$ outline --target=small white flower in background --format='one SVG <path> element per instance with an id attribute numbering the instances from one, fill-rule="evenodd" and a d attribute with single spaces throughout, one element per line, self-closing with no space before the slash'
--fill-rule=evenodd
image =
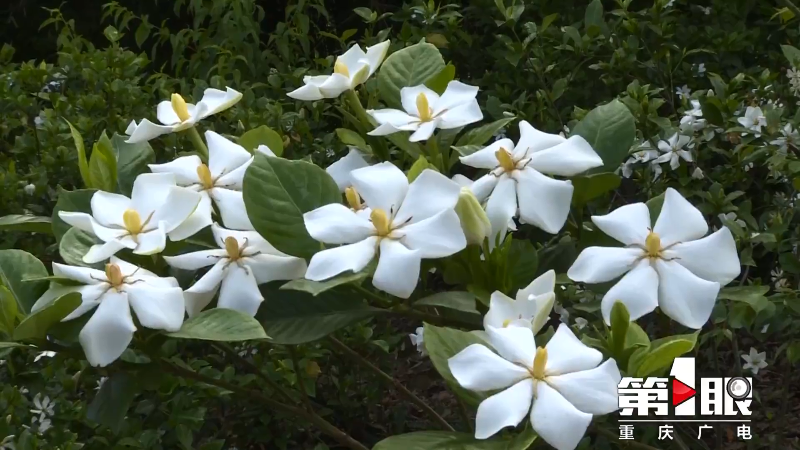
<path id="1" fill-rule="evenodd" d="M 766 127 L 766 119 L 760 107 L 747 106 L 744 116 L 737 119 L 738 122 L 745 128 L 753 132 L 756 137 L 760 137 L 762 127 Z M 746 133 L 742 133 L 743 136 L 748 134 Z"/>
<path id="2" fill-rule="evenodd" d="M 568 311 L 563 307 L 559 304 L 555 304 L 553 308 L 554 312 L 559 315 L 559 318 L 561 322 L 565 324 L 569 324 L 569 319 L 570 315 Z"/>
<path id="3" fill-rule="evenodd" d="M 709 5 L 709 7 L 697 6 L 701 12 L 702 12 L 706 15 L 710 15 L 712 11 L 712 9 Z"/>
<path id="4" fill-rule="evenodd" d="M 253 356 L 257 354 L 258 354 L 258 348 L 255 347 L 249 348 L 245 345 L 239 348 L 237 346 L 238 354 L 239 356 L 244 358 Z"/>
<path id="5" fill-rule="evenodd" d="M 146 255 L 156 254 L 164 250 L 167 236 L 176 241 L 176 236 L 182 239 L 194 234 L 202 228 L 200 223 L 184 224 L 202 200 L 201 195 L 188 189 L 176 186 L 176 177 L 172 174 L 146 174 L 138 175 L 134 182 L 131 197 L 102 191 L 95 192 L 91 199 L 91 213 L 59 211 L 59 217 L 68 224 L 95 236 L 105 243 L 92 246 L 82 260 L 87 263 L 95 263 L 105 260 L 124 248 L 131 249 L 135 254 Z"/>
<path id="6" fill-rule="evenodd" d="M 676 88 L 676 94 L 679 98 L 683 99 L 687 99 L 689 98 L 691 93 L 691 89 L 686 85 L 681 86 L 683 87 Z"/>
<path id="7" fill-rule="evenodd" d="M 408 298 L 418 283 L 421 259 L 440 258 L 454 254 L 466 247 L 466 239 L 460 225 L 460 220 L 454 209 L 459 197 L 460 186 L 434 170 L 426 169 L 409 185 L 406 175 L 390 162 L 382 163 L 351 171 L 351 182 L 370 209 L 370 216 L 359 214 L 339 203 L 328 204 L 304 214 L 304 223 L 311 237 L 326 244 L 347 244 L 338 247 L 325 249 L 315 254 L 309 264 L 305 277 L 314 281 L 325 280 L 345 271 L 360 272 L 379 253 L 378 263 L 371 283 L 378 289 L 401 298 Z"/>
<path id="8" fill-rule="evenodd" d="M 44 396 L 40 393 L 37 393 L 33 400 L 34 408 L 29 411 L 34 414 L 34 416 L 31 421 L 32 426 L 38 423 L 37 431 L 40 435 L 52 427 L 52 422 L 50 418 L 55 415 L 54 408 L 54 404 L 48 396 Z"/>
<path id="9" fill-rule="evenodd" d="M 154 173 L 173 174 L 177 185 L 199 193 L 201 198 L 195 210 L 177 231 L 173 231 L 170 237 L 174 240 L 181 240 L 187 238 L 197 230 L 202 229 L 212 224 L 213 202 L 219 210 L 223 224 L 228 228 L 252 231 L 253 227 L 248 217 L 244 204 L 242 192 L 244 173 L 255 158 L 241 146 L 212 131 L 206 131 L 205 136 L 208 144 L 209 160 L 207 165 L 196 155 L 184 156 L 163 164 L 150 164 L 149 168 Z"/>
<path id="10" fill-rule="evenodd" d="M 676 0 L 669 0 L 664 4 L 664 8 L 668 8 L 673 6 L 675 1 Z"/>
<path id="11" fill-rule="evenodd" d="M 367 47 L 365 53 L 357 43 L 335 60 L 333 73 L 330 75 L 306 76 L 302 79 L 305 85 L 287 94 L 290 97 L 298 100 L 309 101 L 319 100 L 325 98 L 336 98 L 344 92 L 355 88 L 366 81 L 379 67 L 385 58 L 391 41 L 387 40 L 373 46 Z"/>
<path id="12" fill-rule="evenodd" d="M 705 64 L 703 63 L 699 63 L 701 64 L 697 65 L 697 76 L 703 76 L 706 71 Z M 708 14 L 710 13 L 710 6 L 708 9 L 708 12 L 705 13 Z"/>
<path id="13" fill-rule="evenodd" d="M 95 312 L 80 331 L 79 338 L 87 359 L 92 366 L 104 367 L 118 359 L 130 343 L 136 328 L 131 313 L 131 308 L 135 312 L 139 323 L 145 327 L 158 330 L 179 331 L 184 319 L 184 295 L 175 278 L 162 278 L 149 271 L 116 258 L 112 256 L 104 271 L 81 267 L 53 263 L 53 275 L 77 281 L 84 284 L 75 286 L 60 285 L 52 281 L 49 289 L 33 305 L 32 312 L 40 310 L 67 293 L 80 292 L 82 303 L 61 321 L 68 321 L 81 316 L 96 308 Z"/>
<path id="14" fill-rule="evenodd" d="M 775 139 L 769 143 L 778 147 L 780 152 L 786 153 L 790 145 L 796 148 L 800 142 L 800 133 L 798 133 L 798 130 L 794 129 L 791 123 L 787 123 L 781 130 L 782 136 Z"/>
<path id="15" fill-rule="evenodd" d="M 680 195 L 675 189 L 667 188 L 662 208 L 655 225 L 652 229 L 649 209 L 645 203 L 636 203 L 623 206 L 604 216 L 592 216 L 593 223 L 604 232 L 627 247 L 589 247 L 583 250 L 567 272 L 571 280 L 588 283 L 604 283 L 623 276 L 603 297 L 601 307 L 604 319 L 609 325 L 611 309 L 616 301 L 624 302 L 633 321 L 659 307 L 663 313 L 687 327 L 698 329 L 709 319 L 721 286 L 727 284 L 740 274 L 740 266 L 735 242 L 729 228 L 723 227 L 706 237 L 708 226 L 701 212 Z"/>
<path id="16" fill-rule="evenodd" d="M 770 325 L 771 324 L 767 323 L 760 330 L 762 334 L 766 333 L 768 330 Z"/>
<path id="17" fill-rule="evenodd" d="M 796 96 L 800 94 L 800 71 L 793 68 L 787 69 L 787 76 L 789 79 L 791 92 Z"/>
<path id="18" fill-rule="evenodd" d="M 693 179 L 697 179 L 699 180 L 704 178 L 705 176 L 703 171 L 698 167 L 697 166 L 693 172 L 692 172 L 691 176 Z"/>
<path id="19" fill-rule="evenodd" d="M 400 92 L 401 101 L 404 111 L 395 109 L 368 110 L 367 112 L 376 120 L 379 126 L 367 134 L 374 136 L 383 136 L 402 131 L 412 131 L 408 141 L 415 142 L 424 141 L 431 137 L 435 129 L 451 129 L 461 127 L 479 121 L 484 117 L 476 99 L 479 87 L 470 86 L 458 81 L 450 81 L 444 93 L 440 96 L 435 92 L 423 85 L 402 88 Z"/>
<path id="20" fill-rule="evenodd" d="M 694 144 L 690 144 L 691 138 L 687 136 L 676 133 L 666 141 L 662 140 L 658 142 L 658 148 L 663 154 L 653 161 L 658 164 L 669 162 L 672 170 L 677 169 L 680 165 L 680 158 L 688 162 L 694 162 L 690 151 L 683 148 L 691 149 Z"/>
<path id="21" fill-rule="evenodd" d="M 40 128 L 44 125 L 44 119 L 40 116 L 36 116 L 34 119 L 34 123 L 35 127 Z"/>
<path id="22" fill-rule="evenodd" d="M 581 343 L 568 326 L 562 324 L 544 348 L 536 346 L 533 333 L 529 328 L 519 327 L 498 328 L 490 327 L 486 329 L 490 343 L 498 353 L 481 344 L 472 344 L 448 360 L 450 371 L 459 384 L 466 389 L 482 392 L 501 390 L 480 403 L 476 416 L 475 439 L 487 439 L 507 426 L 516 426 L 528 416 L 534 430 L 545 441 L 558 450 L 572 450 L 577 447 L 594 415 L 610 414 L 618 409 L 617 385 L 622 378 L 616 363 L 612 358 L 601 364 L 603 357 L 600 352 Z"/>
<path id="23" fill-rule="evenodd" d="M 680 130 L 686 133 L 699 131 L 705 128 L 706 124 L 706 120 L 702 118 L 703 114 L 699 100 L 691 100 L 692 108 L 685 111 L 680 123 Z"/>
<path id="24" fill-rule="evenodd" d="M 29 392 L 27 388 L 23 386 L 23 387 L 18 388 L 19 392 L 21 395 L 25 395 Z"/>
<path id="25" fill-rule="evenodd" d="M 177 93 L 172 94 L 171 99 L 160 102 L 157 107 L 157 119 L 162 125 L 155 124 L 146 119 L 137 124 L 135 120 L 131 122 L 125 132 L 129 137 L 126 143 L 136 143 L 148 141 L 162 135 L 189 129 L 202 119 L 230 108 L 242 98 L 242 94 L 228 87 L 226 91 L 210 88 L 205 90 L 201 99 L 196 105 L 187 102 Z"/>
<path id="26" fill-rule="evenodd" d="M 187 270 L 196 270 L 210 266 L 214 266 L 185 291 L 186 309 L 189 317 L 196 315 L 210 303 L 216 293 L 220 292 L 217 307 L 236 310 L 254 316 L 264 299 L 257 285 L 277 280 L 290 280 L 303 277 L 306 269 L 306 264 L 304 259 L 284 254 L 276 249 L 255 231 L 237 231 L 225 229 L 214 224 L 211 229 L 219 249 L 205 250 L 164 258 L 171 267 Z"/>
<path id="27" fill-rule="evenodd" d="M 621 167 L 622 176 L 629 179 L 632 174 L 634 165 L 649 162 L 657 158 L 661 154 L 653 148 L 649 141 L 645 140 L 636 146 L 636 150 Z"/>
<path id="28" fill-rule="evenodd" d="M 16 450 L 16 447 L 14 442 L 15 436 L 16 435 L 10 435 L 5 437 L 1 442 L 0 440 L 0 449 L 5 450 Z"/>
<path id="29" fill-rule="evenodd" d="M 46 358 L 51 358 L 55 356 L 57 352 L 53 351 L 41 351 L 34 359 L 35 364 L 37 362 L 43 358 L 48 357 Z"/>
<path id="30" fill-rule="evenodd" d="M 744 228 L 747 226 L 745 221 L 741 219 L 738 219 L 738 218 L 735 212 L 729 212 L 722 214 L 722 213 L 718 215 L 718 217 L 722 222 L 722 220 L 726 220 L 732 222 L 734 222 L 740 226 Z"/>
<path id="31" fill-rule="evenodd" d="M 518 215 L 521 222 L 531 224 L 551 234 L 557 233 L 563 226 L 568 216 L 574 187 L 569 180 L 556 180 L 544 174 L 567 177 L 576 175 L 592 168 L 602 166 L 603 162 L 584 138 L 576 135 L 567 139 L 555 134 L 541 132 L 525 121 L 519 121 L 520 139 L 516 145 L 509 139 L 500 140 L 470 155 L 460 157 L 462 164 L 491 171 L 471 184 L 471 189 L 480 202 L 488 198 L 486 212 L 491 222 L 493 237 L 488 240 L 492 249 L 497 235 L 502 242 L 508 229 L 508 222 Z"/>
<path id="32" fill-rule="evenodd" d="M 743 166 L 745 172 L 749 172 L 754 166 L 754 163 L 752 162 L 750 162 L 746 164 L 745 163 L 744 168 Z"/>
<path id="33" fill-rule="evenodd" d="M 741 357 L 746 363 L 742 366 L 743 370 L 749 370 L 755 375 L 762 369 L 768 366 L 768 364 L 766 361 L 766 352 L 762 352 L 758 353 L 756 349 L 751 347 L 749 354 L 742 354 Z"/>
<path id="34" fill-rule="evenodd" d="M 409 337 L 413 345 L 414 345 L 421 356 L 427 356 L 427 351 L 424 345 L 424 327 L 416 327 L 415 333 L 409 334 Z"/>
<path id="35" fill-rule="evenodd" d="M 538 333 L 548 320 L 555 301 L 555 274 L 554 270 L 550 270 L 535 279 L 526 287 L 517 291 L 514 300 L 499 291 L 492 293 L 490 300 L 490 307 L 483 320 L 484 328 L 504 328 L 512 326 L 530 328 L 534 334 Z"/>
<path id="36" fill-rule="evenodd" d="M 104 376 L 97 380 L 95 390 L 99 391 L 107 380 L 109 378 Z"/>
<path id="37" fill-rule="evenodd" d="M 34 195 L 36 190 L 36 186 L 33 184 L 27 184 L 23 189 L 23 190 L 25 194 L 30 196 Z"/>
<path id="38" fill-rule="evenodd" d="M 580 317 L 576 317 L 575 319 L 575 323 L 576 327 L 580 330 L 584 329 L 588 324 L 589 323 L 587 319 Z"/>

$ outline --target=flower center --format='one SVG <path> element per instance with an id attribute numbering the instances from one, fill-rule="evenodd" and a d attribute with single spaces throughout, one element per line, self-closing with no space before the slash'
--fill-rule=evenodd
<path id="1" fill-rule="evenodd" d="M 645 243 L 645 250 L 648 257 L 652 258 L 656 258 L 661 257 L 662 248 L 660 238 L 658 234 L 651 231 L 646 238 Z"/>
<path id="2" fill-rule="evenodd" d="M 350 76 L 349 71 L 346 65 L 342 60 L 338 59 L 337 59 L 334 66 L 334 73 L 337 73 L 345 76 L 349 78 Z"/>
<path id="3" fill-rule="evenodd" d="M 510 324 L 511 323 L 511 319 L 507 319 L 503 321 L 503 325 L 502 323 L 503 328 L 507 328 Z"/>
<path id="4" fill-rule="evenodd" d="M 214 186 L 214 181 L 211 174 L 210 170 L 206 164 L 202 164 L 197 167 L 196 171 L 199 179 L 202 185 L 205 190 L 211 190 Z"/>
<path id="5" fill-rule="evenodd" d="M 378 236 L 384 237 L 390 235 L 390 221 L 385 211 L 381 209 L 373 209 L 370 215 L 370 218 L 374 226 L 377 231 Z"/>
<path id="6" fill-rule="evenodd" d="M 362 209 L 364 205 L 362 204 L 360 196 L 354 187 L 347 187 L 345 190 L 345 197 L 349 207 L 355 211 L 358 211 Z"/>
<path id="7" fill-rule="evenodd" d="M 105 267 L 105 273 L 108 281 L 112 287 L 117 288 L 122 285 L 124 281 L 124 277 L 122 275 L 121 270 L 118 265 L 108 263 Z"/>
<path id="8" fill-rule="evenodd" d="M 538 380 L 544 380 L 545 376 L 545 369 L 548 357 L 547 350 L 542 347 L 537 347 L 536 354 L 534 360 L 533 367 L 531 371 L 531 375 Z"/>
<path id="9" fill-rule="evenodd" d="M 419 118 L 421 122 L 427 122 L 432 120 L 432 109 L 431 109 L 427 98 L 424 93 L 419 93 L 416 99 L 416 105 L 418 110 Z"/>
<path id="10" fill-rule="evenodd" d="M 494 153 L 499 163 L 499 166 L 506 172 L 511 172 L 515 170 L 516 166 L 511 155 L 505 148 L 502 147 Z"/>
<path id="11" fill-rule="evenodd" d="M 231 262 L 235 262 L 242 257 L 241 251 L 237 240 L 234 237 L 230 236 L 225 238 L 224 242 L 226 251 Z"/>
<path id="12" fill-rule="evenodd" d="M 190 114 L 189 114 L 187 105 L 185 101 L 182 96 L 174 92 L 171 97 L 171 104 L 174 111 L 182 123 L 190 119 Z"/>
<path id="13" fill-rule="evenodd" d="M 144 225 L 141 220 L 139 213 L 135 210 L 131 209 L 126 209 L 123 214 L 123 221 L 125 228 L 130 234 L 134 235 L 139 234 L 142 230 Z"/>

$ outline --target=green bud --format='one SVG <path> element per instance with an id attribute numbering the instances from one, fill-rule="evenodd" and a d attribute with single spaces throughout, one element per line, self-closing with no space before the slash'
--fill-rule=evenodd
<path id="1" fill-rule="evenodd" d="M 455 210 L 460 219 L 461 225 L 469 245 L 482 245 L 485 238 L 491 236 L 491 224 L 482 206 L 469 188 L 462 187 Z"/>

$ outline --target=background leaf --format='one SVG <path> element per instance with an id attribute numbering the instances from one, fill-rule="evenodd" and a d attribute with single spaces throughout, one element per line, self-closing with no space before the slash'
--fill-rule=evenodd
<path id="1" fill-rule="evenodd" d="M 641 377 L 649 376 L 658 370 L 670 366 L 675 358 L 687 353 L 694 348 L 699 332 L 689 334 L 671 336 L 653 341 L 651 343 L 649 351 L 643 358 L 636 372 L 636 376 Z"/>
<path id="2" fill-rule="evenodd" d="M 43 263 L 31 254 L 21 250 L 9 249 L 0 251 L 0 283 L 8 289 L 17 301 L 19 309 L 27 313 L 35 302 L 47 289 L 49 285 L 48 281 L 26 282 L 22 280 L 49 276 L 48 272 Z"/>
<path id="3" fill-rule="evenodd" d="M 86 188 L 91 188 L 91 180 L 89 172 L 89 167 L 83 139 L 78 130 L 68 121 L 64 119 L 70 128 L 70 132 L 74 142 L 78 156 L 79 172 Z"/>
<path id="4" fill-rule="evenodd" d="M 149 171 L 148 164 L 154 164 L 156 161 L 155 153 L 148 142 L 143 142 L 134 144 L 126 143 L 127 136 L 121 136 L 115 133 L 111 140 L 112 149 L 117 162 L 117 185 L 120 193 L 126 196 L 130 197 L 134 181 L 138 175 Z"/>
<path id="5" fill-rule="evenodd" d="M 265 125 L 263 125 L 245 132 L 238 140 L 238 143 L 247 150 L 252 153 L 256 150 L 259 145 L 266 145 L 275 155 L 280 156 L 283 154 L 283 139 L 277 132 Z"/>
<path id="6" fill-rule="evenodd" d="M 59 187 L 57 201 L 52 213 L 52 225 L 53 233 L 58 243 L 71 226 L 58 217 L 58 211 L 78 212 L 82 212 L 91 214 L 91 199 L 96 190 L 92 189 L 87 189 L 68 191 Z"/>
<path id="7" fill-rule="evenodd" d="M 401 108 L 400 97 L 400 90 L 404 87 L 421 85 L 437 75 L 445 68 L 445 63 L 438 49 L 430 43 L 418 43 L 395 52 L 388 56 L 381 66 L 377 79 L 379 92 L 382 98 L 390 107 Z"/>
<path id="8" fill-rule="evenodd" d="M 447 361 L 462 350 L 472 344 L 487 344 L 479 337 L 473 333 L 442 327 L 438 327 L 424 323 L 424 345 L 435 368 L 455 393 L 473 405 L 480 403 L 488 395 L 463 389 L 454 378 L 449 369 Z"/>
<path id="9" fill-rule="evenodd" d="M 20 341 L 25 340 L 41 340 L 45 339 L 49 328 L 60 321 L 78 307 L 81 303 L 81 294 L 77 292 L 72 292 L 58 298 L 50 304 L 25 318 L 16 328 L 13 334 L 14 340 Z"/>
<path id="10" fill-rule="evenodd" d="M 484 147 L 487 142 L 497 133 L 505 129 L 507 125 L 517 118 L 513 116 L 511 117 L 506 117 L 473 129 L 465 133 L 457 140 L 455 145 L 456 147 L 471 146 L 480 146 L 480 148 L 470 152 L 470 154 L 479 149 Z M 465 153 L 459 152 L 463 157 Z"/>
<path id="11" fill-rule="evenodd" d="M 599 106 L 590 111 L 574 129 L 572 135 L 580 135 L 589 142 L 597 153 L 602 159 L 604 163 L 603 167 L 596 169 L 596 172 L 612 172 L 616 170 L 627 156 L 635 138 L 635 121 L 633 116 L 625 105 L 618 100 L 614 100 L 607 104 Z"/>
<path id="12" fill-rule="evenodd" d="M 133 400 L 140 389 L 140 385 L 136 379 L 135 374 L 124 372 L 115 372 L 106 379 L 90 404 L 86 412 L 87 418 L 95 422 L 109 427 L 114 434 L 118 434 L 122 427 L 128 410 Z"/>
<path id="13" fill-rule="evenodd" d="M 196 316 L 186 320 L 178 332 L 167 333 L 168 336 L 176 338 L 194 339 L 229 342 L 262 339 L 266 339 L 267 335 L 259 322 L 249 315 L 235 310 L 220 308 L 214 308 L 202 312 Z"/>
<path id="14" fill-rule="evenodd" d="M 279 288 L 282 290 L 293 290 L 306 292 L 314 296 L 338 286 L 351 283 L 360 284 L 360 281 L 369 275 L 367 271 L 355 272 L 345 272 L 324 281 L 314 281 L 306 279 L 300 279 L 292 280 L 284 284 Z"/>
<path id="15" fill-rule="evenodd" d="M 47 233 L 52 234 L 52 222 L 50 217 L 12 214 L 0 217 L 0 231 L 17 231 L 43 233 Z"/>
<path id="16" fill-rule="evenodd" d="M 92 246 L 101 242 L 88 233 L 76 228 L 70 228 L 62 238 L 59 244 L 59 254 L 66 264 L 71 265 L 96 268 L 101 270 L 104 266 L 103 262 L 89 264 L 83 261 L 83 256 L 86 255 Z"/>

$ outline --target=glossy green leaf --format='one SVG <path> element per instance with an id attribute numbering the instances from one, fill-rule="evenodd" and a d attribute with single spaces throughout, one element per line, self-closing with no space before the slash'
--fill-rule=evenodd
<path id="1" fill-rule="evenodd" d="M 111 142 L 107 135 L 103 132 L 100 139 L 94 145 L 89 161 L 89 174 L 91 182 L 91 187 L 106 191 L 112 192 L 116 191 L 117 185 L 117 165 L 116 158 L 113 151 Z"/>
<path id="2" fill-rule="evenodd" d="M 374 446 L 373 450 L 527 450 L 537 437 L 529 425 L 525 425 L 525 430 L 512 436 L 496 436 L 490 439 L 478 440 L 471 434 L 446 431 L 424 431 L 392 436 L 379 442 Z"/>
<path id="3" fill-rule="evenodd" d="M 342 143 L 346 145 L 355 147 L 361 150 L 366 151 L 368 147 L 366 142 L 363 137 L 356 132 L 352 130 L 343 128 L 337 128 L 336 133 Z"/>
<path id="4" fill-rule="evenodd" d="M 453 291 L 447 292 L 440 292 L 423 298 L 415 302 L 413 306 L 424 306 L 441 307 L 460 311 L 472 314 L 480 314 L 476 308 L 476 299 L 475 295 L 469 292 Z"/>
<path id="5" fill-rule="evenodd" d="M 280 134 L 265 125 L 263 125 L 256 128 L 249 130 L 239 137 L 238 143 L 247 150 L 252 153 L 256 150 L 259 145 L 266 145 L 275 155 L 280 156 L 283 154 L 283 140 Z"/>
<path id="6" fill-rule="evenodd" d="M 298 279 L 289 281 L 280 287 L 281 290 L 293 290 L 306 292 L 314 296 L 316 296 L 335 287 L 351 283 L 358 284 L 369 275 L 366 271 L 356 272 L 348 272 L 343 273 L 323 281 L 314 281 L 306 279 Z"/>
<path id="7" fill-rule="evenodd" d="M 235 310 L 220 308 L 214 308 L 202 312 L 195 316 L 186 320 L 179 331 L 167 333 L 168 336 L 176 338 L 205 340 L 212 341 L 233 342 L 249 340 L 267 339 L 268 337 L 260 323 L 254 318 L 247 314 Z"/>
<path id="8" fill-rule="evenodd" d="M 628 310 L 622 301 L 616 301 L 612 307 L 610 316 L 611 328 L 611 340 L 612 350 L 615 356 L 620 357 L 624 349 L 628 331 L 630 324 L 630 315 Z"/>
<path id="9" fill-rule="evenodd" d="M 64 119 L 68 125 L 78 154 L 78 159 L 79 171 L 85 187 L 90 188 L 91 186 L 91 180 L 89 172 L 89 166 L 83 139 L 78 130 L 68 121 Z"/>
<path id="10" fill-rule="evenodd" d="M 435 92 L 440 95 L 445 91 L 447 86 L 455 77 L 455 66 L 451 64 L 447 64 L 439 73 L 428 79 L 425 83 L 426 86 Z"/>
<path id="11" fill-rule="evenodd" d="M 10 290 L 0 284 L 0 332 L 4 333 L 9 336 L 11 336 L 15 327 L 18 314 L 18 306 L 16 300 Z"/>
<path id="12" fill-rule="evenodd" d="M 506 117 L 470 130 L 462 135 L 456 142 L 455 147 L 471 146 L 479 146 L 483 148 L 491 138 L 499 132 L 507 127 L 507 125 L 517 118 L 513 116 L 511 117 Z M 464 155 L 460 150 L 459 152 L 464 156 Z"/>
<path id="13" fill-rule="evenodd" d="M 334 180 L 322 169 L 311 163 L 303 161 L 293 161 L 257 154 L 254 161 L 247 170 L 244 179 L 243 193 L 245 206 L 249 217 L 256 230 L 279 250 L 290 255 L 309 258 L 322 248 L 320 243 L 311 238 L 306 229 L 303 219 L 303 214 L 324 205 L 341 201 L 341 196 Z"/>
<path id="14" fill-rule="evenodd" d="M 102 263 L 89 264 L 84 262 L 83 258 L 88 252 L 93 245 L 101 243 L 98 239 L 88 233 L 76 228 L 70 228 L 59 243 L 59 254 L 66 264 L 71 265 L 89 267 L 100 269 L 104 266 Z"/>
<path id="15" fill-rule="evenodd" d="M 10 291 L 16 301 L 19 310 L 27 313 L 36 301 L 48 288 L 49 283 L 45 281 L 27 283 L 22 280 L 31 278 L 44 277 L 49 274 L 43 263 L 31 254 L 21 250 L 13 249 L 6 250 L 0 250 L 0 283 Z"/>
<path id="16" fill-rule="evenodd" d="M 442 327 L 438 327 L 424 323 L 424 345 L 435 368 L 455 393 L 471 404 L 476 405 L 488 395 L 467 390 L 461 387 L 451 373 L 447 361 L 469 345 L 476 344 L 485 344 L 482 339 L 473 333 Z"/>
<path id="17" fill-rule="evenodd" d="M 592 200 L 616 189 L 621 184 L 621 179 L 617 174 L 607 172 L 580 176 L 572 178 L 574 189 L 572 200 L 573 205 L 577 208 L 581 208 L 587 203 Z"/>
<path id="18" fill-rule="evenodd" d="M 139 175 L 143 173 L 149 172 L 148 164 L 154 164 L 156 161 L 155 153 L 148 142 L 135 143 L 135 144 L 126 143 L 127 136 L 122 136 L 115 133 L 111 140 L 112 148 L 115 157 L 117 161 L 117 183 L 119 192 L 126 196 L 130 196 L 135 178 Z"/>
<path id="19" fill-rule="evenodd" d="M 431 169 L 436 170 L 434 165 L 429 162 L 425 156 L 421 155 L 412 165 L 407 172 L 407 176 L 409 183 L 413 182 L 425 169 Z"/>
<path id="20" fill-rule="evenodd" d="M 747 303 L 757 313 L 768 308 L 771 303 L 765 296 L 769 290 L 769 286 L 733 286 L 724 288 L 719 293 L 718 298 L 739 302 Z"/>
<path id="21" fill-rule="evenodd" d="M 528 240 L 518 239 L 514 239 L 511 243 L 510 249 L 508 255 L 508 265 L 512 291 L 516 289 L 520 289 L 526 286 L 533 281 L 539 266 L 539 256 L 538 252 L 532 243 Z"/>
<path id="22" fill-rule="evenodd" d="M 63 236 L 71 226 L 63 221 L 57 216 L 59 211 L 91 213 L 91 199 L 96 190 L 92 189 L 87 189 L 68 191 L 59 187 L 57 201 L 52 213 L 52 229 L 57 241 L 60 241 Z"/>
<path id="23" fill-rule="evenodd" d="M 42 216 L 12 214 L 0 217 L 0 231 L 17 231 L 41 233 L 47 233 L 52 234 L 52 225 L 51 218 Z"/>
<path id="24" fill-rule="evenodd" d="M 45 339 L 49 328 L 60 321 L 78 307 L 81 303 L 81 294 L 77 292 L 72 292 L 58 298 L 47 306 L 26 317 L 15 329 L 13 335 L 14 340 L 18 341 L 29 340 L 40 340 Z"/>
<path id="25" fill-rule="evenodd" d="M 88 407 L 86 414 L 88 419 L 105 426 L 109 427 L 114 434 L 119 433 L 125 420 L 125 416 L 133 400 L 142 387 L 134 374 L 122 371 L 112 373 L 104 382 Z"/>
<path id="26" fill-rule="evenodd" d="M 800 50 L 793 46 L 789 45 L 781 45 L 781 49 L 784 55 L 790 64 L 795 68 L 800 67 Z"/>
<path id="27" fill-rule="evenodd" d="M 377 79 L 379 91 L 382 98 L 390 107 L 401 108 L 400 97 L 400 90 L 404 87 L 423 85 L 430 79 L 439 74 L 445 67 L 444 61 L 438 49 L 430 43 L 419 43 L 395 52 L 388 56 L 381 66 Z"/>
<path id="28" fill-rule="evenodd" d="M 699 331 L 692 334 L 671 336 L 653 341 L 652 341 L 647 355 L 643 357 L 636 371 L 636 376 L 641 377 L 646 377 L 663 368 L 670 366 L 675 358 L 690 352 L 695 346 Z"/>
<path id="29" fill-rule="evenodd" d="M 602 159 L 604 163 L 603 168 L 598 168 L 596 172 L 612 172 L 616 170 L 627 156 L 635 138 L 635 121 L 633 116 L 625 105 L 616 99 L 607 104 L 599 106 L 589 112 L 584 118 L 574 129 L 572 135 L 580 135 L 589 142 L 597 153 Z"/>
<path id="30" fill-rule="evenodd" d="M 646 204 L 650 213 L 651 225 L 654 226 L 657 219 L 660 214 L 663 205 L 664 199 L 664 193 L 663 193 L 647 201 Z"/>

